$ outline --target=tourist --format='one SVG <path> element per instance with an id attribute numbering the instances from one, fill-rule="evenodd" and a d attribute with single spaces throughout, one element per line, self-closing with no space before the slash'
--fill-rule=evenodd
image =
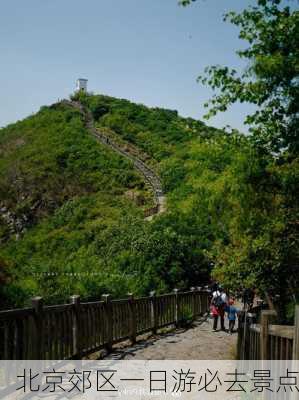
<path id="1" fill-rule="evenodd" d="M 220 286 L 213 292 L 212 297 L 211 306 L 211 310 L 213 318 L 213 330 L 214 332 L 217 330 L 218 320 L 220 316 L 220 320 L 221 330 L 225 330 L 224 321 L 224 311 L 227 297 L 221 286 Z"/>
<path id="2" fill-rule="evenodd" d="M 213 320 L 213 331 L 216 332 L 217 328 L 217 326 L 219 314 L 218 308 L 212 303 L 211 304 L 211 308 L 210 306 L 211 312 L 211 313 Z"/>
<path id="3" fill-rule="evenodd" d="M 232 335 L 235 324 L 237 316 L 239 310 L 235 307 L 234 302 L 235 304 L 234 299 L 230 299 L 229 302 L 229 303 L 225 308 L 226 314 L 227 312 L 227 317 L 229 321 L 229 333 Z"/>

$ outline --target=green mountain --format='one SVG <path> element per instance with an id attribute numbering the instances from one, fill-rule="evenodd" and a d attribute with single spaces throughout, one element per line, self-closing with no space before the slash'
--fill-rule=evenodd
<path id="1" fill-rule="evenodd" d="M 66 101 L 43 108 L 36 114 L 0 130 L 0 262 L 1 300 L 3 307 L 22 306 L 29 302 L 31 296 L 42 295 L 47 303 L 66 301 L 71 294 L 79 294 L 85 299 L 98 299 L 104 292 L 120 298 L 130 292 L 143 296 L 153 289 L 158 292 L 201 285 L 207 282 L 212 268 L 214 275 L 233 289 L 242 283 L 265 285 L 271 267 L 267 260 L 273 260 L 271 241 L 278 241 L 283 230 L 285 198 L 276 199 L 261 186 L 257 191 L 254 182 L 265 172 L 265 164 L 270 174 L 269 157 L 258 157 L 247 138 L 239 134 L 227 134 L 193 119 L 180 117 L 176 111 L 148 107 L 112 97 L 80 93 L 72 97 L 84 107 L 84 113 Z M 166 199 L 166 210 L 147 220 L 144 213 L 156 204 L 154 193 L 133 161 L 111 148 L 113 143 L 134 158 L 138 158 L 160 178 Z M 86 116 L 92 114 L 97 131 L 103 133 L 108 143 L 104 144 L 92 135 Z M 263 275 L 258 257 L 261 251 L 268 268 L 267 274 Z M 284 258 L 284 253 L 280 246 L 275 252 L 276 260 Z"/>

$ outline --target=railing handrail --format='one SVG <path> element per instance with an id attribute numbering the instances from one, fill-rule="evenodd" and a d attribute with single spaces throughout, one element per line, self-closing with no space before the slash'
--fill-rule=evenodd
<path id="1" fill-rule="evenodd" d="M 263 310 L 261 313 L 261 324 L 252 323 L 252 318 L 248 318 L 245 312 L 243 315 L 246 320 L 241 322 L 238 331 L 238 359 L 244 359 L 281 360 L 286 360 L 290 359 L 297 360 L 299 359 L 299 305 L 297 305 L 295 309 L 295 318 L 294 325 L 279 325 L 272 321 L 276 316 L 276 312 L 273 310 Z"/>
<path id="2" fill-rule="evenodd" d="M 270 335 L 283 338 L 292 339 L 294 338 L 294 334 L 295 328 L 294 326 L 270 324 L 268 330 L 269 335 Z"/>
<path id="3" fill-rule="evenodd" d="M 112 300 L 110 295 L 103 295 L 101 300 L 81 303 L 80 296 L 71 296 L 69 303 L 54 305 L 44 305 L 41 297 L 32 298 L 32 308 L 0 311 L 0 359 L 56 359 L 79 358 L 88 353 L 96 351 L 105 346 L 110 351 L 113 344 L 129 338 L 134 343 L 137 335 L 150 331 L 154 333 L 160 328 L 172 325 L 179 325 L 186 317 L 194 319 L 198 316 L 207 313 L 209 309 L 209 292 L 193 288 L 189 291 L 181 291 L 176 290 L 172 293 L 161 294 L 157 295 L 153 292 L 147 297 L 135 297 L 131 294 L 126 298 Z"/>

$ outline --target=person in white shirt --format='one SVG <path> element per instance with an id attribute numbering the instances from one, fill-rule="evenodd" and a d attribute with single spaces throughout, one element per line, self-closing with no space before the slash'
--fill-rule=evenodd
<path id="1" fill-rule="evenodd" d="M 217 329 L 218 322 L 218 318 L 220 315 L 220 320 L 221 330 L 225 330 L 224 321 L 224 313 L 225 305 L 226 307 L 228 301 L 228 297 L 221 286 L 212 293 L 212 299 L 211 304 L 214 309 L 213 319 L 214 317 L 213 326 L 213 330 L 216 331 Z"/>
<path id="2" fill-rule="evenodd" d="M 228 303 L 229 299 L 227 294 L 226 294 L 224 290 L 223 290 L 221 294 L 222 301 L 226 304 L 224 305 L 228 305 Z"/>

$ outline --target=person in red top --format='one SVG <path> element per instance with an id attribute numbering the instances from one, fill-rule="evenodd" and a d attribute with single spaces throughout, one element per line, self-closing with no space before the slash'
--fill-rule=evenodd
<path id="1" fill-rule="evenodd" d="M 220 316 L 219 315 L 219 313 L 217 307 L 213 304 L 212 303 L 210 308 L 211 310 L 211 314 L 213 318 L 216 317 Z"/>

